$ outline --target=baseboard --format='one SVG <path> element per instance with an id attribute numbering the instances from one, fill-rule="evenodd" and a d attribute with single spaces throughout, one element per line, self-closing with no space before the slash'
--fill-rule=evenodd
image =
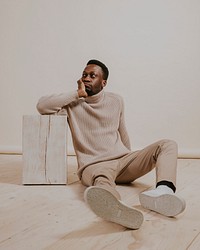
<path id="1" fill-rule="evenodd" d="M 22 154 L 22 147 L 20 146 L 6 146 L 0 145 L 0 154 Z"/>
<path id="2" fill-rule="evenodd" d="M 18 155 L 22 154 L 22 146 L 4 146 L 0 145 L 0 154 L 20 154 Z M 67 149 L 68 153 L 66 154 L 71 155 L 75 155 L 75 154 L 74 150 L 72 146 L 68 146 L 68 151 Z"/>
<path id="3" fill-rule="evenodd" d="M 200 159 L 200 148 L 194 149 L 186 149 L 180 148 L 179 151 L 178 156 L 179 158 L 196 159 Z M 22 154 L 22 147 L 20 146 L 6 146 L 0 145 L 0 154 Z M 68 148 L 68 155 L 75 155 L 75 153 L 72 145 L 69 145 Z M 138 149 L 133 149 L 136 150 Z"/>
<path id="4" fill-rule="evenodd" d="M 180 158 L 184 158 L 191 159 L 189 158 L 194 159 L 200 159 L 200 148 L 196 149 L 182 149 L 180 148 L 178 153 L 178 157 Z"/>

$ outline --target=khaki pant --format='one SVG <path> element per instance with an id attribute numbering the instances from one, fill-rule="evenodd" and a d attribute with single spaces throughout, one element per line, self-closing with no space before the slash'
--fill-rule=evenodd
<path id="1" fill-rule="evenodd" d="M 148 146 L 143 149 L 138 151 L 132 152 L 118 159 L 113 160 L 109 161 L 100 162 L 86 167 L 82 174 L 82 184 L 86 186 L 98 186 L 108 190 L 120 200 L 120 196 L 115 188 L 116 184 L 123 184 L 133 182 L 133 181 L 149 172 L 154 168 L 156 169 L 156 182 L 164 180 L 169 181 L 176 185 L 177 154 L 177 145 L 174 141 L 170 140 L 161 140 Z"/>

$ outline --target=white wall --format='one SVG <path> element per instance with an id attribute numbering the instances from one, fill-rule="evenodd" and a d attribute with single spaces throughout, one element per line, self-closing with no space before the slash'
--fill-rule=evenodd
<path id="1" fill-rule="evenodd" d="M 37 114 L 35 106 L 39 97 L 43 95 L 73 90 L 85 64 L 89 59 L 94 58 L 101 60 L 106 63 L 110 70 L 109 84 L 105 88 L 121 94 L 124 98 L 126 106 L 126 119 L 133 149 L 141 148 L 161 138 L 168 138 L 176 140 L 179 146 L 179 154 L 187 156 L 200 156 L 200 53 L 200 1 L 196 0 L 123 0 L 35 0 L 0 0 L 0 113 L 1 117 L 0 128 L 0 152 L 21 151 L 21 145 L 22 115 L 27 114 Z"/>

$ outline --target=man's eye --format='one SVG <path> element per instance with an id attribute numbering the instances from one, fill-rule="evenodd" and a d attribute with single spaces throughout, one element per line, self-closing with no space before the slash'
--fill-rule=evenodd
<path id="1" fill-rule="evenodd" d="M 88 76 L 86 74 L 82 74 L 82 78 L 83 76 L 84 78 Z"/>
<path id="2" fill-rule="evenodd" d="M 93 74 L 92 73 L 91 78 L 95 78 L 96 76 L 97 75 Z"/>

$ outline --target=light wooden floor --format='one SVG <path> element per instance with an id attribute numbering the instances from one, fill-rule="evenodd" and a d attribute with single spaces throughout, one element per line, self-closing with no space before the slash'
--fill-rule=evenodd
<path id="1" fill-rule="evenodd" d="M 199 196 L 200 186 L 200 160 L 188 160 L 184 159 L 178 160 L 178 170 L 177 193 L 186 199 L 187 203 L 187 210 L 176 218 L 167 218 L 144 209 L 140 205 L 138 199 L 138 193 L 152 187 L 154 183 L 155 175 L 154 171 L 143 177 L 133 184 L 128 186 L 118 186 L 117 188 L 126 203 L 142 211 L 144 215 L 145 220 L 142 226 L 139 230 L 128 230 L 119 225 L 107 222 L 98 217 L 90 211 L 84 202 L 83 197 L 84 188 L 79 181 L 67 186 L 49 186 L 45 185 L 35 186 L 22 186 L 22 157 L 19 155 L 0 155 L 0 250 L 35 250 L 46 249 L 50 250 L 65 249 L 74 250 L 78 249 L 85 250 L 98 250 L 102 249 L 115 250 L 135 249 L 154 250 L 200 250 L 200 200 Z M 71 166 L 69 175 L 70 181 L 76 181 L 76 176 L 74 173 L 76 166 L 74 158 L 70 158 Z"/>

